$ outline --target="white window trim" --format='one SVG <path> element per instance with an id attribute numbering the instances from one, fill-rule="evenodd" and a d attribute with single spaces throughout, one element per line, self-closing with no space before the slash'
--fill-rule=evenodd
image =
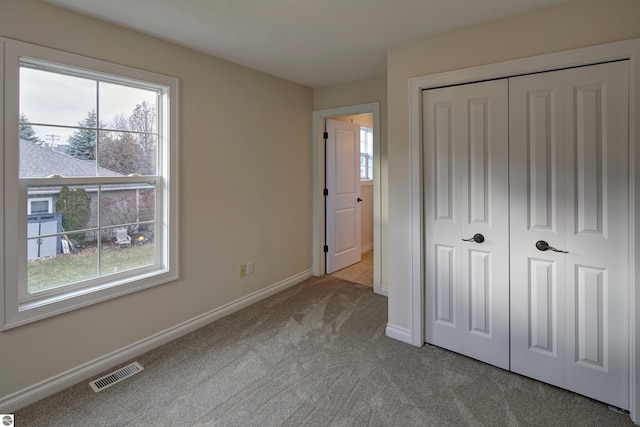
<path id="1" fill-rule="evenodd" d="M 0 291 L 0 330 L 5 330 L 172 281 L 178 277 L 178 163 L 178 79 L 81 56 L 8 39 L 0 38 L 0 66 L 3 70 L 4 80 L 0 86 L 0 94 L 3 101 L 0 106 L 0 133 L 5 156 L 0 165 L 0 220 L 4 224 L 0 232 L 0 268 L 5 273 Z M 165 116 L 160 136 L 159 152 L 161 168 L 157 173 L 162 181 L 162 190 L 156 194 L 157 219 L 156 254 L 156 265 L 108 276 L 108 279 L 94 281 L 88 286 L 26 302 L 21 300 L 19 294 L 21 283 L 25 281 L 27 260 L 26 249 L 27 193 L 24 183 L 19 182 L 19 146 L 18 142 L 19 92 L 19 74 L 20 58 L 32 58 L 36 60 L 92 71 L 103 77 L 108 74 L 110 80 L 117 83 L 135 80 L 143 87 L 145 82 L 153 89 L 164 87 L 157 111 Z"/>
<path id="2" fill-rule="evenodd" d="M 49 197 L 45 198 L 28 198 L 27 207 L 27 214 L 30 215 L 32 214 L 32 203 L 34 202 L 43 201 L 47 201 L 48 203 L 48 212 L 46 213 L 52 213 L 52 208 L 53 198 Z"/>

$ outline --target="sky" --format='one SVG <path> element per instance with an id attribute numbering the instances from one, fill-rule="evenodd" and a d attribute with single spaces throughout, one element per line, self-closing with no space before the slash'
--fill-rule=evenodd
<path id="1" fill-rule="evenodd" d="M 52 126 L 41 126 L 40 124 L 64 126 L 75 126 L 86 117 L 88 112 L 92 110 L 98 112 L 101 122 L 108 126 L 112 123 L 115 116 L 122 114 L 129 116 L 137 105 L 145 101 L 151 104 L 156 104 L 156 92 L 148 90 L 101 82 L 97 84 L 96 81 L 52 72 L 21 67 L 20 72 L 20 113 L 25 115 L 40 138 L 46 142 L 53 140 L 59 144 L 64 144 L 69 136 L 73 134 L 74 130 Z"/>

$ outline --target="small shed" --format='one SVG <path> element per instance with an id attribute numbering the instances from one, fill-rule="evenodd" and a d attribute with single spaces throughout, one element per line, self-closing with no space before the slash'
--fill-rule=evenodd
<path id="1" fill-rule="evenodd" d="M 28 239 L 27 244 L 28 260 L 52 256 L 62 253 L 61 236 L 45 236 L 57 233 L 62 231 L 62 213 L 47 213 L 41 214 L 28 215 L 27 234 Z"/>

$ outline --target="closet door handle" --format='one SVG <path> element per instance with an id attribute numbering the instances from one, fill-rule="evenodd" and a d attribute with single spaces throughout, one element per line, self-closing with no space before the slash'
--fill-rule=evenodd
<path id="1" fill-rule="evenodd" d="M 482 234 L 478 233 L 471 238 L 469 239 L 462 239 L 462 241 L 473 241 L 477 243 L 483 243 L 485 240 L 484 236 Z"/>
<path id="2" fill-rule="evenodd" d="M 560 250 L 553 247 L 548 244 L 548 242 L 542 240 L 538 240 L 535 245 L 538 250 L 543 251 L 551 250 L 556 252 L 563 253 L 569 253 L 568 251 Z"/>

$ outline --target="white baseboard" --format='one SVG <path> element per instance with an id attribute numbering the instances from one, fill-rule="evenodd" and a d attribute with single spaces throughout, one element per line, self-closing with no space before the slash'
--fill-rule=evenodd
<path id="1" fill-rule="evenodd" d="M 13 413 L 19 409 L 103 372 L 115 366 L 171 341 L 274 294 L 312 277 L 312 270 L 308 270 L 263 289 L 236 300 L 179 324 L 108 354 L 81 365 L 7 396 L 0 398 L 0 413 Z"/>
<path id="2" fill-rule="evenodd" d="M 411 332 L 409 329 L 402 328 L 391 324 L 387 324 L 386 331 L 386 335 L 389 337 L 408 344 L 413 345 L 413 342 Z"/>
<path id="3" fill-rule="evenodd" d="M 378 294 L 383 296 L 388 297 L 388 287 L 386 286 L 381 286 L 379 290 Z"/>
<path id="4" fill-rule="evenodd" d="M 371 242 L 371 243 L 361 246 L 361 253 L 363 254 L 370 251 L 374 249 L 374 242 Z"/>

